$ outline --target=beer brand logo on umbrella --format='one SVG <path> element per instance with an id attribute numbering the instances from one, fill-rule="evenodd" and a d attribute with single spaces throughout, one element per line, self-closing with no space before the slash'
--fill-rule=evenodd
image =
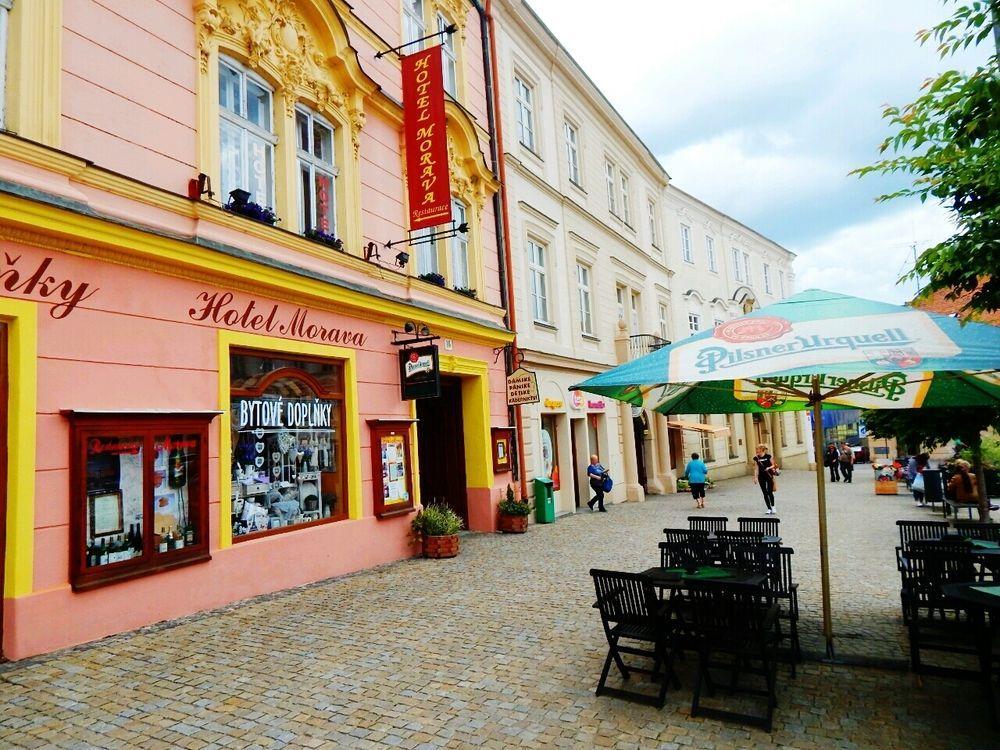
<path id="1" fill-rule="evenodd" d="M 760 407 L 767 409 L 774 408 L 785 404 L 786 398 L 772 390 L 762 390 L 757 393 L 756 402 Z"/>
<path id="2" fill-rule="evenodd" d="M 714 332 L 714 337 L 732 343 L 743 343 L 773 340 L 791 331 L 791 323 L 783 318 L 768 316 L 755 317 L 739 319 L 725 323 L 717 327 Z"/>
<path id="3" fill-rule="evenodd" d="M 881 367 L 906 369 L 915 367 L 921 363 L 923 358 L 914 348 L 898 348 L 879 351 L 869 358 L 872 364 Z"/>

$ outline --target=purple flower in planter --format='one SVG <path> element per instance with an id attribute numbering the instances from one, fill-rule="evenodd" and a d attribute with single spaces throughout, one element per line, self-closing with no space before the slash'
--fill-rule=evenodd
<path id="1" fill-rule="evenodd" d="M 304 232 L 304 236 L 308 239 L 315 241 L 340 251 L 344 250 L 342 240 L 333 235 L 318 229 L 309 229 Z"/>
<path id="2" fill-rule="evenodd" d="M 244 203 L 240 203 L 232 201 L 224 206 L 224 210 L 267 224 L 272 225 L 280 220 L 270 207 L 265 207 L 251 201 Z"/>
<path id="3" fill-rule="evenodd" d="M 418 278 L 441 287 L 445 287 L 445 278 L 440 273 L 429 272 L 431 273 L 420 274 Z"/>

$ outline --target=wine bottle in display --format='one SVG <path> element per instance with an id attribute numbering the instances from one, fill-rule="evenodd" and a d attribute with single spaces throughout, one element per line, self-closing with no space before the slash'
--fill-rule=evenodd
<path id="1" fill-rule="evenodd" d="M 98 554 L 99 565 L 104 565 L 108 564 L 108 550 L 106 545 L 106 541 L 103 537 L 101 540 L 99 553 Z"/>
<path id="2" fill-rule="evenodd" d="M 159 545 L 157 550 L 161 553 L 164 553 L 168 551 L 168 541 L 167 532 L 165 528 L 161 528 Z"/>
<path id="3" fill-rule="evenodd" d="M 176 547 L 176 539 L 173 530 L 167 531 L 167 551 L 173 551 Z"/>
<path id="4" fill-rule="evenodd" d="M 95 540 L 91 539 L 87 547 L 87 567 L 93 567 L 99 564 L 99 549 Z"/>
<path id="5" fill-rule="evenodd" d="M 185 529 L 184 537 L 185 545 L 188 546 L 194 544 L 194 529 L 193 524 L 189 523 Z"/>
<path id="6" fill-rule="evenodd" d="M 174 449 L 170 455 L 168 483 L 170 487 L 175 489 L 183 487 L 186 483 L 185 453 L 180 449 Z"/>
<path id="7" fill-rule="evenodd" d="M 141 556 L 143 551 L 143 536 L 141 523 L 136 523 L 136 530 L 133 539 L 133 549 L 135 553 L 135 556 Z"/>

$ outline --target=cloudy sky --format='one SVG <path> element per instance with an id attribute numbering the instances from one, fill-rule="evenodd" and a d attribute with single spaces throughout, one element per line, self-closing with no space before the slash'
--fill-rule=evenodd
<path id="1" fill-rule="evenodd" d="M 532 7 L 656 154 L 677 185 L 799 254 L 796 264 L 798 290 L 815 286 L 899 303 L 913 297 L 914 287 L 894 283 L 913 258 L 913 242 L 921 249 L 950 235 L 949 220 L 940 207 L 900 201 L 876 205 L 872 198 L 903 183 L 872 177 L 861 180 L 846 173 L 875 160 L 879 143 L 889 132 L 881 116 L 882 104 L 912 102 L 923 79 L 949 68 L 974 65 L 976 53 L 957 60 L 940 60 L 933 48 L 917 46 L 913 34 L 947 17 L 950 7 L 937 0 L 721 0 L 708 3 L 684 3 L 674 0 L 621 0 L 614 15 L 599 11 L 608 4 L 600 0 L 528 0 Z"/>

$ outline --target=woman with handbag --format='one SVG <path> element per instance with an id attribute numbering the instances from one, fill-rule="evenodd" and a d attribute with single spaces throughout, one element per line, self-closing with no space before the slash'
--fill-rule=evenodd
<path id="1" fill-rule="evenodd" d="M 926 453 L 921 453 L 909 461 L 907 470 L 910 480 L 910 487 L 915 501 L 918 502 L 920 507 L 926 507 L 924 494 L 925 486 L 923 471 L 928 467 L 929 461 L 929 455 Z"/>
<path id="2" fill-rule="evenodd" d="M 776 514 L 774 493 L 776 489 L 775 477 L 780 474 L 780 469 L 774 464 L 767 445 L 759 444 L 756 449 L 756 454 L 753 459 L 756 465 L 755 480 L 760 487 L 763 495 L 766 507 L 765 514 Z"/>

